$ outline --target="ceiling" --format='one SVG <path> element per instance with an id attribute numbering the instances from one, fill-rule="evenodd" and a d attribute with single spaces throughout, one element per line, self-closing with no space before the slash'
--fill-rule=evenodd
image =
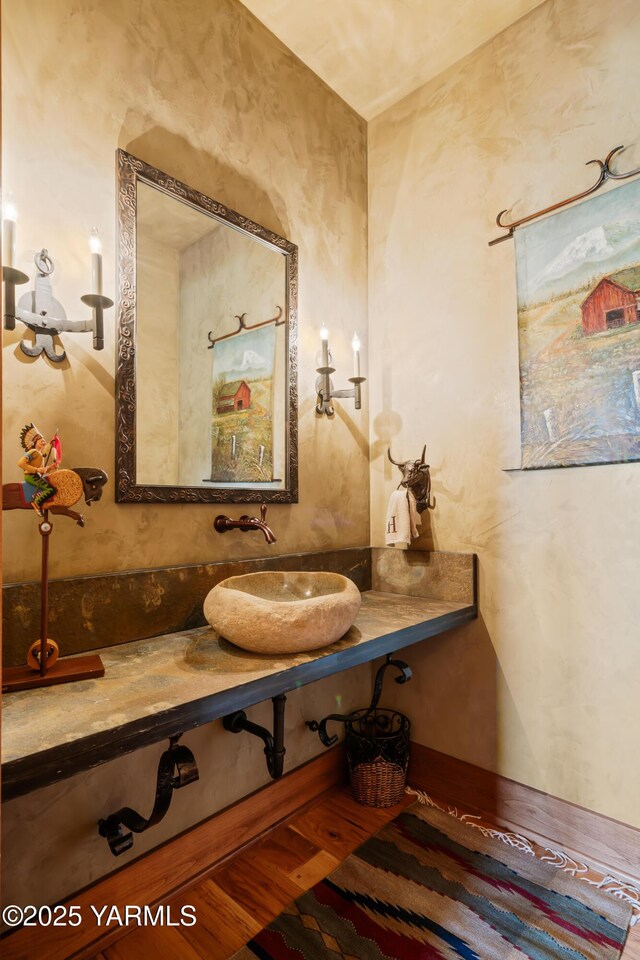
<path id="1" fill-rule="evenodd" d="M 363 117 L 369 120 L 490 39 L 540 4 L 544 0 L 242 0 L 245 6 L 297 56 Z"/>

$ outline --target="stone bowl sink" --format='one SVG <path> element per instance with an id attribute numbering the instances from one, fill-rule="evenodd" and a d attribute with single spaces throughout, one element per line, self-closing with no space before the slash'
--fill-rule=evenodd
<path id="1" fill-rule="evenodd" d="M 231 577 L 220 582 L 206 596 L 203 613 L 211 626 L 223 637 L 245 650 L 263 654 L 297 653 L 328 646 L 343 636 L 354 622 L 361 604 L 359 589 L 347 578 L 336 573 L 267 571 Z"/>

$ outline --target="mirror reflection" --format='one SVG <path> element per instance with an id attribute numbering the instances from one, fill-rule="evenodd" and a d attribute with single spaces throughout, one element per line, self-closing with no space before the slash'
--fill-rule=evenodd
<path id="1" fill-rule="evenodd" d="M 161 488 L 173 493 L 171 499 L 193 499 L 188 492 L 196 488 L 211 495 L 196 497 L 205 500 L 271 499 L 268 493 L 279 493 L 281 502 L 292 502 L 292 390 L 290 363 L 295 344 L 291 335 L 291 293 L 293 245 L 192 191 L 187 199 L 174 181 L 149 182 L 147 165 L 135 171 L 135 336 L 133 446 L 136 491 L 154 489 L 153 499 L 164 499 Z M 189 201 L 193 198 L 204 200 L 240 223 L 232 223 Z"/>

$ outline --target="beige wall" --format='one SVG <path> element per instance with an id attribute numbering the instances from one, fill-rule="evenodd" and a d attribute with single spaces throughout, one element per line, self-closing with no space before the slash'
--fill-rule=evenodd
<path id="1" fill-rule="evenodd" d="M 588 186 L 594 175 L 582 165 L 619 144 L 637 145 L 621 157 L 618 170 L 639 166 L 638 120 L 640 8 L 636 0 L 618 0 L 611 8 L 590 0 L 552 0 L 375 120 L 369 126 L 371 411 L 372 423 L 372 541 L 381 545 L 386 501 L 397 480 L 383 453 L 391 440 L 395 458 L 416 456 L 426 441 L 438 504 L 422 542 L 446 549 L 479 552 L 481 623 L 410 652 L 415 680 L 401 697 L 413 719 L 416 740 L 640 827 L 640 768 L 636 761 L 640 717 L 639 464 L 522 473 L 502 471 L 519 463 L 518 359 L 514 253 L 512 242 L 489 248 L 496 212 L 512 204 L 519 217 Z"/>
<path id="2" fill-rule="evenodd" d="M 136 262 L 137 336 L 136 377 L 146 388 L 137 392 L 136 431 L 138 453 L 136 466 L 138 482 L 153 484 L 161 481 L 167 484 L 178 484 L 178 458 L 179 379 L 179 330 L 175 320 L 179 315 L 179 254 L 172 246 L 146 235 L 143 250 L 138 251 Z"/>
<path id="3" fill-rule="evenodd" d="M 299 248 L 300 505 L 269 507 L 269 517 L 278 542 L 270 548 L 260 536 L 214 536 L 211 526 L 216 510 L 198 505 L 115 506 L 113 476 L 101 503 L 88 511 L 85 531 L 64 520 L 57 523 L 51 553 L 52 576 L 58 576 L 368 544 L 368 468 L 366 399 L 359 413 L 348 402 L 340 405 L 334 422 L 315 419 L 315 372 L 320 323 L 326 320 L 332 332 L 332 347 L 345 378 L 351 371 L 350 342 L 354 326 L 366 333 L 366 124 L 271 35 L 243 6 L 231 0 L 194 0 L 186 5 L 167 0 L 9 0 L 3 5 L 4 187 L 13 192 L 19 215 L 16 266 L 31 272 L 33 252 L 46 245 L 57 263 L 53 290 L 74 319 L 85 315 L 79 297 L 87 292 L 90 276 L 88 238 L 93 224 L 103 232 L 105 292 L 115 296 L 115 149 L 120 146 L 293 241 Z M 114 474 L 114 309 L 106 316 L 104 352 L 93 352 L 89 334 L 64 337 L 69 361 L 61 367 L 25 358 L 18 349 L 21 329 L 4 335 L 4 479 L 18 480 L 19 428 L 30 418 L 48 435 L 59 427 L 66 465 L 94 463 Z M 38 540 L 31 514 L 5 514 L 5 582 L 39 576 Z"/>
<path id="4" fill-rule="evenodd" d="M 213 534 L 216 507 L 115 505 L 113 479 L 101 502 L 88 512 L 84 531 L 64 519 L 57 521 L 51 551 L 53 577 L 369 544 L 367 411 L 340 404 L 334 421 L 315 419 L 315 367 L 322 319 L 331 327 L 333 350 L 346 378 L 351 369 L 350 341 L 355 324 L 366 346 L 366 131 L 364 122 L 233 0 L 135 0 L 8 0 L 3 5 L 3 186 L 13 192 L 19 215 L 16 267 L 30 272 L 34 252 L 46 245 L 56 262 L 54 292 L 74 318 L 84 316 L 80 296 L 89 291 L 89 231 L 97 224 L 104 238 L 104 292 L 115 296 L 115 149 L 122 147 L 299 245 L 300 504 L 269 508 L 269 521 L 278 539 L 272 548 L 259 536 Z M 22 902 L 54 901 L 120 865 L 95 831 L 98 817 L 127 803 L 149 814 L 160 745 L 11 803 L 3 809 L 5 897 Z M 63 441 L 65 466 L 95 464 L 114 474 L 114 314 L 112 310 L 105 321 L 105 351 L 92 352 L 90 335 L 64 336 L 69 361 L 55 368 L 44 359 L 27 360 L 18 349 L 21 330 L 4 334 L 4 480 L 18 480 L 19 428 L 31 418 L 49 436 L 57 427 Z M 203 781 L 187 788 L 163 825 L 137 841 L 126 861 L 268 781 L 260 744 L 248 735 L 234 739 L 214 724 L 184 737 L 196 754 Z M 291 695 L 287 718 L 287 770 L 323 750 L 317 738 L 304 729 L 302 705 L 323 715 L 340 705 L 350 710 L 369 700 L 370 668 L 363 666 Z M 4 514 L 5 583 L 39 577 L 39 540 L 31 512 Z M 53 826 L 45 845 L 31 828 L 44 807 Z M 270 703 L 251 710 L 256 721 L 267 722 Z"/>

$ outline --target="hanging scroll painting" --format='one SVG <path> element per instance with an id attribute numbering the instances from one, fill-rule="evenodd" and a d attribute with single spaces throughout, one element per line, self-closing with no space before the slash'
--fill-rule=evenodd
<path id="1" fill-rule="evenodd" d="M 244 332 L 216 344 L 213 351 L 211 480 L 221 482 L 268 482 L 273 480 L 273 437 L 274 375 L 276 327 L 272 325 L 253 331 Z"/>
<path id="2" fill-rule="evenodd" d="M 640 179 L 526 226 L 515 231 L 517 276 L 520 371 L 522 468 L 529 469 L 635 461 L 640 460 Z"/>

